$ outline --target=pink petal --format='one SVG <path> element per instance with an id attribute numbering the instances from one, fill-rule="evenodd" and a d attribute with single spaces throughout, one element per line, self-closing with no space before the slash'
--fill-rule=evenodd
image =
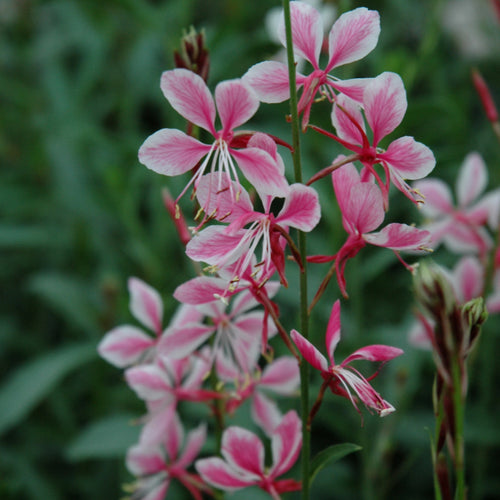
<path id="1" fill-rule="evenodd" d="M 164 406 L 159 410 L 155 408 L 153 411 L 150 407 L 154 406 L 149 401 L 150 413 L 140 435 L 140 445 L 145 446 L 158 446 L 158 444 L 162 443 L 169 431 L 169 427 L 173 417 L 173 414 L 176 410 L 173 398 L 170 404 L 165 405 L 165 400 L 158 400 L 155 402 Z"/>
<path id="2" fill-rule="evenodd" d="M 222 296 L 226 290 L 229 283 L 225 280 L 217 277 L 201 276 L 192 279 L 178 286 L 173 295 L 176 300 L 186 304 L 197 305 L 207 303 L 218 299 L 218 296 Z"/>
<path id="3" fill-rule="evenodd" d="M 353 163 L 348 163 L 332 173 L 332 180 L 336 198 L 342 213 L 345 211 L 350 199 L 350 193 L 353 187 L 361 182 L 359 173 Z M 345 159 L 345 155 L 340 155 L 335 158 L 334 163 Z"/>
<path id="4" fill-rule="evenodd" d="M 259 106 L 259 100 L 256 94 L 242 80 L 232 80 L 219 83 L 215 90 L 215 99 L 224 132 L 229 133 L 235 128 L 247 122 L 256 112 Z"/>
<path id="5" fill-rule="evenodd" d="M 272 442 L 273 464 L 269 473 L 269 476 L 276 477 L 288 471 L 293 465 L 297 459 L 302 445 L 301 421 L 295 411 L 291 409 L 283 418 L 281 422 L 276 428 L 273 433 Z"/>
<path id="6" fill-rule="evenodd" d="M 398 356 L 402 355 L 404 351 L 398 348 L 385 345 L 370 345 L 357 350 L 352 354 L 345 359 L 341 364 L 342 367 L 346 365 L 355 360 L 380 361 L 388 361 Z"/>
<path id="7" fill-rule="evenodd" d="M 266 61 L 252 66 L 242 78 L 244 82 L 250 86 L 257 95 L 260 101 L 266 103 L 276 103 L 285 101 L 290 97 L 288 69 L 286 65 L 282 63 L 273 61 Z"/>
<path id="8" fill-rule="evenodd" d="M 377 185 L 366 182 L 363 182 L 353 186 L 350 190 L 348 201 L 342 213 L 347 222 L 355 228 L 361 234 L 367 233 L 377 228 L 383 222 L 385 215 L 383 204 L 383 197 Z M 335 191 L 338 192 L 337 185 Z"/>
<path id="9" fill-rule="evenodd" d="M 175 110 L 190 122 L 201 127 L 215 135 L 214 123 L 216 114 L 215 105 L 211 94 L 205 82 L 200 76 L 193 72 L 186 69 L 176 69 L 167 71 L 162 74 L 160 86 L 165 96 Z"/>
<path id="10" fill-rule="evenodd" d="M 322 371 L 328 371 L 328 363 L 326 359 L 316 348 L 316 347 L 303 337 L 300 333 L 295 330 L 291 330 L 291 337 L 294 342 L 304 358 L 316 369 Z"/>
<path id="11" fill-rule="evenodd" d="M 458 175 L 456 186 L 457 200 L 460 207 L 468 207 L 485 189 L 488 182 L 488 174 L 486 166 L 481 156 L 477 152 L 472 152 L 466 157 Z"/>
<path id="12" fill-rule="evenodd" d="M 249 431 L 240 427 L 233 426 L 226 429 L 223 435 L 222 442 L 221 453 L 230 466 L 243 473 L 251 473 L 258 477 L 264 472 L 264 448 L 262 443 L 256 435 Z"/>
<path id="13" fill-rule="evenodd" d="M 164 470 L 165 465 L 165 461 L 159 449 L 151 447 L 146 447 L 139 445 L 137 445 L 130 448 L 127 453 L 126 462 L 127 468 L 134 476 L 144 476 L 156 473 Z"/>
<path id="14" fill-rule="evenodd" d="M 497 291 L 496 291 L 487 298 L 486 303 L 487 311 L 491 314 L 495 314 L 500 312 L 500 290 L 499 290 Z"/>
<path id="15" fill-rule="evenodd" d="M 372 80 L 366 87 L 364 95 L 364 103 L 365 115 L 368 123 L 373 132 L 373 144 L 376 146 L 382 138 L 391 132 L 401 123 L 407 108 L 406 94 L 403 83 L 400 76 L 395 73 L 385 72 Z"/>
<path id="16" fill-rule="evenodd" d="M 332 68 L 358 60 L 364 57 L 374 49 L 377 44 L 380 31 L 380 21 L 378 12 L 361 7 L 345 13 L 339 17 L 332 27 L 329 36 L 329 62 L 326 71 L 330 71 Z"/>
<path id="17" fill-rule="evenodd" d="M 167 329 L 159 340 L 157 348 L 158 353 L 168 356 L 173 359 L 181 359 L 191 354 L 211 336 L 214 331 L 214 327 L 199 324 L 194 324 L 181 327 L 176 327 Z"/>
<path id="18" fill-rule="evenodd" d="M 365 130 L 364 121 L 363 117 L 361 113 L 361 109 L 353 100 L 341 95 L 339 95 L 336 102 L 332 109 L 331 119 L 339 137 L 344 140 L 356 145 L 363 145 L 363 134 Z M 354 124 L 351 118 L 359 125 L 359 127 Z"/>
<path id="19" fill-rule="evenodd" d="M 180 327 L 192 323 L 201 322 L 204 316 L 198 309 L 197 307 L 191 305 L 185 304 L 180 304 L 177 308 L 172 318 L 171 319 L 169 327 Z"/>
<path id="20" fill-rule="evenodd" d="M 168 391 L 169 387 L 165 380 L 164 376 L 160 369 L 154 365 L 143 365 L 131 368 L 130 368 L 125 371 L 125 378 L 127 383 L 136 393 L 140 399 L 147 400 L 156 400 L 165 397 Z"/>
<path id="21" fill-rule="evenodd" d="M 286 199 L 283 207 L 276 219 L 276 222 L 283 226 L 289 226 L 307 232 L 311 231 L 318 223 L 321 217 L 321 211 L 317 192 L 311 187 L 300 184 L 294 184 L 290 187 L 290 191 Z"/>
<path id="22" fill-rule="evenodd" d="M 500 224 L 500 189 L 495 189 L 497 190 L 488 193 L 481 198 L 474 206 L 467 209 L 466 216 L 473 224 L 480 225 L 488 224 L 493 231 L 497 230 Z"/>
<path id="23" fill-rule="evenodd" d="M 275 429 L 282 419 L 282 415 L 276 402 L 258 391 L 254 395 L 252 401 L 252 419 L 263 429 L 267 436 L 271 436 Z"/>
<path id="24" fill-rule="evenodd" d="M 258 148 L 248 148 L 236 150 L 231 148 L 230 152 L 237 162 L 239 167 L 247 179 L 259 193 L 279 197 L 284 197 L 288 193 L 289 187 L 280 164 L 272 159 L 270 155 L 264 151 Z"/>
<path id="25" fill-rule="evenodd" d="M 453 279 L 454 289 L 457 294 L 457 297 L 460 303 L 464 303 L 482 295 L 484 284 L 483 268 L 477 258 L 473 256 L 468 256 L 461 259 L 454 269 L 453 274 Z"/>
<path id="26" fill-rule="evenodd" d="M 328 85 L 329 85 L 338 91 L 351 99 L 357 103 L 362 104 L 363 100 L 364 92 L 366 87 L 372 80 L 372 78 L 354 78 L 356 79 L 338 80 L 328 80 Z"/>
<path id="27" fill-rule="evenodd" d="M 373 245 L 389 248 L 393 250 L 417 250 L 429 247 L 431 234 L 428 231 L 404 224 L 394 223 L 386 225 L 380 232 L 362 235 L 365 241 Z"/>
<path id="28" fill-rule="evenodd" d="M 184 450 L 176 465 L 179 467 L 185 468 L 192 463 L 199 454 L 205 442 L 206 438 L 206 424 L 200 424 L 199 426 L 188 433 Z"/>
<path id="29" fill-rule="evenodd" d="M 145 351 L 154 345 L 153 339 L 137 328 L 132 326 L 124 325 L 115 328 L 108 332 L 102 339 L 97 348 L 99 355 L 111 364 L 117 367 L 122 368 L 132 365 L 139 360 Z"/>
<path id="30" fill-rule="evenodd" d="M 487 231 L 482 227 L 476 227 L 460 223 L 456 222 L 447 225 L 447 231 L 441 236 L 445 244 L 450 251 L 458 253 L 484 253 L 493 247 L 493 240 Z"/>
<path id="31" fill-rule="evenodd" d="M 215 214 L 216 219 L 230 223 L 250 212 L 253 212 L 253 206 L 247 191 L 243 187 L 239 186 L 234 182 L 229 183 L 226 176 L 221 177 L 216 172 L 202 176 L 196 189 L 196 195 L 201 207 L 203 207 L 205 212 L 210 215 Z M 235 194 L 239 192 L 238 201 L 235 201 Z M 232 194 L 229 188 L 230 184 L 232 188 Z"/>
<path id="32" fill-rule="evenodd" d="M 128 285 L 130 296 L 130 309 L 135 318 L 157 334 L 161 333 L 162 328 L 163 306 L 162 300 L 158 292 L 153 288 L 141 280 L 133 277 L 128 280 Z"/>
<path id="33" fill-rule="evenodd" d="M 258 385 L 267 389 L 282 395 L 289 395 L 296 391 L 300 382 L 300 375 L 297 361 L 294 357 L 288 356 L 282 356 L 266 366 Z"/>
<path id="34" fill-rule="evenodd" d="M 178 457 L 180 448 L 182 443 L 184 439 L 184 431 L 179 417 L 177 412 L 171 413 L 171 417 L 169 425 L 167 429 L 167 433 L 163 437 L 161 444 L 164 446 L 167 453 L 168 461 L 171 462 L 176 461 Z"/>
<path id="35" fill-rule="evenodd" d="M 213 457 L 211 458 L 197 460 L 195 464 L 196 469 L 201 476 L 206 482 L 215 487 L 227 491 L 232 491 L 250 486 L 257 483 L 259 479 L 249 474 L 242 474 L 232 469 L 228 464 L 218 457 Z"/>
<path id="36" fill-rule="evenodd" d="M 379 155 L 379 157 L 387 162 L 391 169 L 395 170 L 403 179 L 408 179 L 412 180 L 424 178 L 434 169 L 436 161 L 432 152 L 429 148 L 421 143 L 416 141 L 411 137 L 405 136 L 394 141 L 390 144 L 386 152 Z"/>
<path id="37" fill-rule="evenodd" d="M 178 130 L 172 129 L 161 129 L 147 138 L 140 148 L 138 156 L 140 162 L 150 169 L 158 173 L 169 176 L 176 176 L 184 173 L 192 169 L 198 162 L 198 161 L 210 151 L 210 147 Z"/>
<path id="38" fill-rule="evenodd" d="M 246 249 L 245 245 L 238 249 L 238 246 L 247 230 L 240 230 L 230 235 L 225 231 L 226 226 L 214 226 L 207 227 L 195 235 L 188 243 L 186 247 L 186 253 L 192 260 L 205 262 L 212 265 L 234 262 Z"/>
<path id="39" fill-rule="evenodd" d="M 414 188 L 421 192 L 426 202 L 421 207 L 423 215 L 431 218 L 435 218 L 450 213 L 454 210 L 451 192 L 447 184 L 441 180 L 437 179 L 425 179 L 414 184 Z"/>
<path id="40" fill-rule="evenodd" d="M 310 62 L 316 70 L 317 68 L 323 40 L 323 27 L 320 15 L 316 9 L 305 3 L 295 1 L 290 3 L 290 10 L 292 29 L 292 39 L 294 52 L 296 56 L 304 58 Z M 278 27 L 278 35 L 282 43 L 286 48 L 286 37 L 284 19 L 282 18 Z"/>
<path id="41" fill-rule="evenodd" d="M 340 339 L 341 333 L 340 305 L 340 300 L 336 300 L 332 308 L 332 309 L 326 333 L 326 343 L 327 353 L 329 358 L 332 365 L 334 365 L 334 353 L 337 345 Z"/>

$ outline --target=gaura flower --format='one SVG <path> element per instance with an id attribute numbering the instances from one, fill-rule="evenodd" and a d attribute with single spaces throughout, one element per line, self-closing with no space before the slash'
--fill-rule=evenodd
<path id="1" fill-rule="evenodd" d="M 425 251 L 430 238 L 429 232 L 405 224 L 393 223 L 386 225 L 381 231 L 373 232 L 383 221 L 385 216 L 383 196 L 376 184 L 369 181 L 363 183 L 354 164 L 349 163 L 332 173 L 333 186 L 342 215 L 343 226 L 349 235 L 346 241 L 338 252 L 332 256 L 324 256 L 320 255 L 308 257 L 308 261 L 319 263 L 335 260 L 334 264 L 340 289 L 343 295 L 347 297 L 345 277 L 344 272 L 347 261 L 355 256 L 367 243 L 393 250 L 406 267 L 410 267 L 399 257 L 397 252 L 405 250 L 420 251 Z M 322 287 L 327 285 L 327 280 Z"/>
<path id="2" fill-rule="evenodd" d="M 134 317 L 149 330 L 153 332 L 156 337 L 152 337 L 143 332 L 140 328 L 130 325 L 122 325 L 114 328 L 105 335 L 98 346 L 98 352 L 105 360 L 117 367 L 124 368 L 139 362 L 147 362 L 152 360 L 156 353 L 156 347 L 162 335 L 163 329 L 162 325 L 163 319 L 163 304 L 159 294 L 154 288 L 137 278 L 133 277 L 128 280 L 128 286 L 130 294 L 130 309 Z M 179 326 L 192 321 L 200 321 L 201 315 L 193 306 L 182 305 L 175 316 L 171 319 L 170 327 Z"/>
<path id="3" fill-rule="evenodd" d="M 215 102 L 204 80 L 196 74 L 185 69 L 175 69 L 164 72 L 161 79 L 161 88 L 165 96 L 175 110 L 190 122 L 209 132 L 214 138 L 213 144 L 205 144 L 179 130 L 173 129 L 161 129 L 146 139 L 139 151 L 139 160 L 149 168 L 163 175 L 176 176 L 191 170 L 201 161 L 192 178 L 179 196 L 178 200 L 192 184 L 196 190 L 200 178 L 208 171 L 218 173 L 218 191 L 221 187 L 221 182 L 235 180 L 236 190 L 231 192 L 233 200 L 237 200 L 240 189 L 236 164 L 253 186 L 261 193 L 271 195 L 280 195 L 287 190 L 287 182 L 284 176 L 283 166 L 260 148 L 252 147 L 237 149 L 238 142 L 236 128 L 248 121 L 257 111 L 259 104 L 258 98 L 248 86 L 240 80 L 225 81 L 218 84 L 215 91 Z M 223 129 L 215 130 L 216 106 Z"/>
<path id="4" fill-rule="evenodd" d="M 401 349 L 384 345 L 370 345 L 357 350 L 338 365 L 334 360 L 334 353 L 341 336 L 340 302 L 338 299 L 333 306 L 325 337 L 328 359 L 319 352 L 314 345 L 307 340 L 296 330 L 291 330 L 291 336 L 305 360 L 312 365 L 315 369 L 319 370 L 324 381 L 316 402 L 311 411 L 310 420 L 319 409 L 324 392 L 328 386 L 333 393 L 348 398 L 358 412 L 357 399 L 361 400 L 368 409 L 372 409 L 381 416 L 385 416 L 395 411 L 394 407 L 380 396 L 369 383 L 378 373 L 378 369 L 371 377 L 366 378 L 356 369 L 350 365 L 353 361 L 361 360 L 386 362 L 404 353 Z"/>
<path id="5" fill-rule="evenodd" d="M 419 193 L 413 189 L 406 183 L 405 179 L 416 180 L 427 176 L 433 169 L 435 165 L 434 155 L 428 147 L 408 135 L 392 141 L 385 150 L 379 147 L 381 140 L 396 129 L 404 117 L 407 107 L 406 93 L 400 76 L 390 72 L 384 72 L 366 85 L 363 95 L 362 104 L 366 121 L 372 132 L 372 140 L 368 138 L 360 106 L 344 96 L 339 96 L 333 108 L 332 121 L 339 137 L 317 128 L 315 129 L 336 140 L 350 150 L 359 155 L 359 159 L 369 172 L 376 177 L 384 197 L 385 204 L 388 205 L 388 191 L 390 182 L 414 203 L 423 201 Z M 387 180 L 383 183 L 374 169 L 375 164 L 382 164 Z"/>
<path id="6" fill-rule="evenodd" d="M 415 187 L 425 196 L 425 203 L 422 207 L 422 212 L 428 221 L 424 226 L 432 235 L 431 245 L 436 248 L 442 241 L 450 251 L 461 253 L 473 252 L 483 254 L 492 247 L 493 242 L 485 227 L 487 223 L 493 230 L 498 230 L 500 215 L 500 190 L 493 191 L 481 197 L 488 183 L 488 173 L 482 157 L 477 152 L 471 152 L 465 159 L 458 174 L 456 182 L 456 192 L 457 206 L 454 205 L 451 191 L 447 184 L 441 180 L 431 178 L 416 182 Z"/>
<path id="7" fill-rule="evenodd" d="M 219 206 L 215 218 L 225 222 L 230 222 L 228 226 L 212 225 L 199 232 L 187 245 L 186 253 L 192 260 L 205 262 L 211 265 L 214 272 L 235 262 L 234 278 L 236 282 L 251 263 L 260 242 L 261 244 L 261 260 L 253 267 L 256 274 L 267 276 L 273 267 L 277 269 L 282 283 L 286 286 L 286 279 L 284 273 L 284 245 L 288 239 L 288 228 L 292 227 L 304 231 L 311 231 L 320 220 L 320 207 L 317 192 L 312 188 L 299 184 L 291 185 L 281 210 L 275 217 L 271 210 L 272 196 L 263 197 L 264 212 L 256 212 L 248 194 L 242 187 L 238 203 L 230 203 L 230 190 L 227 184 L 223 184 L 223 188 L 216 202 Z M 214 200 L 214 196 L 210 192 L 215 184 L 208 176 L 201 179 L 198 196 L 201 204 L 207 200 Z M 211 201 L 206 202 L 209 213 L 211 212 Z"/>
<path id="8" fill-rule="evenodd" d="M 195 464 L 196 469 L 206 482 L 219 489 L 227 491 L 233 491 L 252 486 L 257 486 L 268 493 L 275 500 L 279 500 L 281 493 L 300 490 L 301 483 L 291 479 L 276 479 L 281 475 L 285 473 L 293 466 L 299 454 L 302 443 L 301 422 L 296 412 L 292 410 L 287 413 L 273 432 L 271 444 L 273 459 L 271 467 L 267 469 L 264 463 L 264 446 L 257 436 L 244 428 L 234 426 L 226 429 L 223 434 L 221 454 L 225 458 L 214 457 L 198 460 Z"/>
<path id="9" fill-rule="evenodd" d="M 188 433 L 186 437 L 184 449 L 181 454 L 181 446 L 184 440 L 184 429 L 177 414 L 173 413 L 169 418 L 161 441 L 153 445 L 141 442 L 129 449 L 126 459 L 126 465 L 130 472 L 138 477 L 137 481 L 127 487 L 131 492 L 130 500 L 164 500 L 172 480 L 177 480 L 187 488 L 195 500 L 203 500 L 202 491 L 210 492 L 210 489 L 206 486 L 198 475 L 186 470 L 198 455 L 206 439 L 206 426 L 203 424 Z"/>
<path id="10" fill-rule="evenodd" d="M 298 105 L 298 111 L 303 114 L 303 128 L 307 127 L 311 107 L 318 93 L 332 101 L 336 99 L 336 92 L 341 92 L 358 101 L 362 99 L 363 91 L 368 79 L 341 80 L 328 74 L 335 68 L 362 58 L 372 51 L 377 43 L 380 31 L 379 13 L 362 7 L 341 15 L 333 25 L 330 31 L 328 41 L 329 61 L 324 69 L 319 68 L 319 58 L 323 42 L 323 29 L 321 17 L 318 11 L 311 6 L 294 0 L 290 5 L 293 47 L 295 56 L 306 59 L 313 67 L 313 72 L 307 76 L 297 73 L 296 80 L 298 88 L 302 88 L 302 92 Z M 290 97 L 288 70 L 285 64 L 272 61 L 268 61 L 252 66 L 242 79 L 253 88 L 262 102 L 271 103 L 282 102 Z M 286 46 L 285 26 L 282 18 L 278 31 L 281 42 Z"/>

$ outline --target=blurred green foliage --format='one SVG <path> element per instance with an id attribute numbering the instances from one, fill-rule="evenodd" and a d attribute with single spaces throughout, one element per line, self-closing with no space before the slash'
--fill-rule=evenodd
<path id="1" fill-rule="evenodd" d="M 263 21 L 266 11 L 280 2 L 223 0 L 0 0 L 0 208 L 0 240 L 2 299 L 0 306 L 0 499 L 48 500 L 121 498 L 121 485 L 131 479 L 123 465 L 124 452 L 137 438 L 137 429 L 126 424 L 143 413 L 142 405 L 125 385 L 120 372 L 99 359 L 94 349 L 103 334 L 115 324 L 130 322 L 126 284 L 128 276 L 137 275 L 164 293 L 167 317 L 177 306 L 170 296 L 176 285 L 193 275 L 161 201 L 161 188 L 168 184 L 173 193 L 178 192 L 184 179 L 167 179 L 150 172 L 137 162 L 137 150 L 145 138 L 160 127 L 184 127 L 183 120 L 172 111 L 158 88 L 161 72 L 172 67 L 172 56 L 183 30 L 191 25 L 205 29 L 211 56 L 210 87 L 223 79 L 240 77 L 252 64 L 271 57 L 277 48 L 268 40 Z M 432 367 L 429 354 L 407 345 L 411 303 L 410 278 L 390 254 L 366 249 L 348 268 L 351 299 L 345 308 L 346 351 L 368 343 L 389 343 L 405 348 L 406 356 L 392 364 L 378 380 L 377 388 L 399 408 L 396 414 L 384 420 L 365 415 L 363 428 L 347 402 L 328 399 L 315 421 L 313 453 L 323 449 L 326 434 L 332 444 L 346 441 L 363 445 L 363 450 L 320 472 L 314 481 L 314 499 L 431 498 L 432 485 L 428 434 L 432 429 L 431 399 Z M 334 2 L 341 11 L 362 5 L 380 10 L 383 29 L 378 47 L 367 59 L 341 70 L 343 76 L 372 76 L 387 70 L 399 72 L 407 85 L 409 108 L 398 135 L 410 134 L 433 149 L 439 162 L 434 174 L 453 183 L 459 165 L 470 150 L 480 150 L 489 166 L 492 187 L 500 185 L 499 150 L 470 82 L 470 67 L 478 65 L 500 104 L 500 54 L 473 61 L 462 56 L 442 28 L 443 1 L 402 2 L 397 0 L 345 1 Z M 495 499 L 500 487 L 496 464 L 499 457 L 500 433 L 494 415 L 498 413 L 498 320 L 490 319 L 472 365 L 468 427 L 470 499 Z M 339 151 L 335 146 L 325 148 L 325 139 L 310 132 L 304 138 L 305 177 L 330 162 Z M 286 106 L 262 106 L 253 122 L 255 128 L 290 138 Z M 340 221 L 335 206 L 325 209 L 322 230 L 310 238 L 310 248 L 326 244 L 337 249 L 344 235 L 328 229 Z M 320 303 L 313 319 L 313 334 L 319 342 L 336 289 L 331 284 L 328 297 Z M 409 221 L 419 218 L 411 206 L 394 198 L 391 215 Z M 283 293 L 282 311 L 295 311 L 293 294 Z M 332 196 L 328 182 L 316 186 L 325 199 Z M 312 283 L 320 282 L 323 269 L 313 269 Z M 326 124 L 329 114 L 320 112 L 313 118 Z M 183 493 L 173 490 L 171 498 L 182 498 Z"/>

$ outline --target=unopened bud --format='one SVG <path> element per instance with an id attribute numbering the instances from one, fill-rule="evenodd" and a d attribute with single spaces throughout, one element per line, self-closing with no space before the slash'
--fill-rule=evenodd
<path id="1" fill-rule="evenodd" d="M 499 121 L 498 110 L 497 112 L 496 106 L 492 97 L 489 89 L 485 81 L 482 76 L 477 69 L 472 69 L 472 77 L 474 85 L 479 96 L 488 119 L 491 123 L 495 123 Z"/>
<path id="2" fill-rule="evenodd" d="M 198 32 L 191 26 L 188 32 L 185 31 L 181 41 L 180 51 L 174 51 L 174 60 L 176 68 L 185 68 L 201 76 L 204 81 L 207 82 L 209 70 L 209 54 L 205 44 L 205 36 L 204 31 Z"/>
<path id="3" fill-rule="evenodd" d="M 484 300 L 481 296 L 477 298 L 473 299 L 462 306 L 462 313 L 469 328 L 469 335 L 468 344 L 466 348 L 468 352 L 473 348 L 480 334 L 482 324 L 485 322 L 488 316 Z"/>

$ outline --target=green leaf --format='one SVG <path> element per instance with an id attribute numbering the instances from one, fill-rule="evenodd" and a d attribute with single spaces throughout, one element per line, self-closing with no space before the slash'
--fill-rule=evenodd
<path id="1" fill-rule="evenodd" d="M 66 454 L 69 459 L 75 461 L 97 458 L 109 458 L 122 457 L 126 454 L 127 449 L 138 441 L 140 428 L 141 427 L 132 425 L 135 416 L 128 414 L 117 414 L 102 419 L 93 423 L 81 432 L 81 433 L 68 448 Z"/>
<path id="2" fill-rule="evenodd" d="M 342 443 L 344 444 L 333 445 L 319 452 L 314 458 L 311 463 L 311 468 L 310 479 L 311 485 L 318 472 L 322 469 L 330 462 L 337 461 L 349 454 L 363 449 L 359 445 L 348 443 Z"/>
<path id="3" fill-rule="evenodd" d="M 97 357 L 96 347 L 94 343 L 81 344 L 63 347 L 41 356 L 34 360 L 28 362 L 15 371 L 10 377 L 0 388 L 0 434 L 19 422 L 41 401 L 49 394 L 65 375 L 93 359 Z"/>

